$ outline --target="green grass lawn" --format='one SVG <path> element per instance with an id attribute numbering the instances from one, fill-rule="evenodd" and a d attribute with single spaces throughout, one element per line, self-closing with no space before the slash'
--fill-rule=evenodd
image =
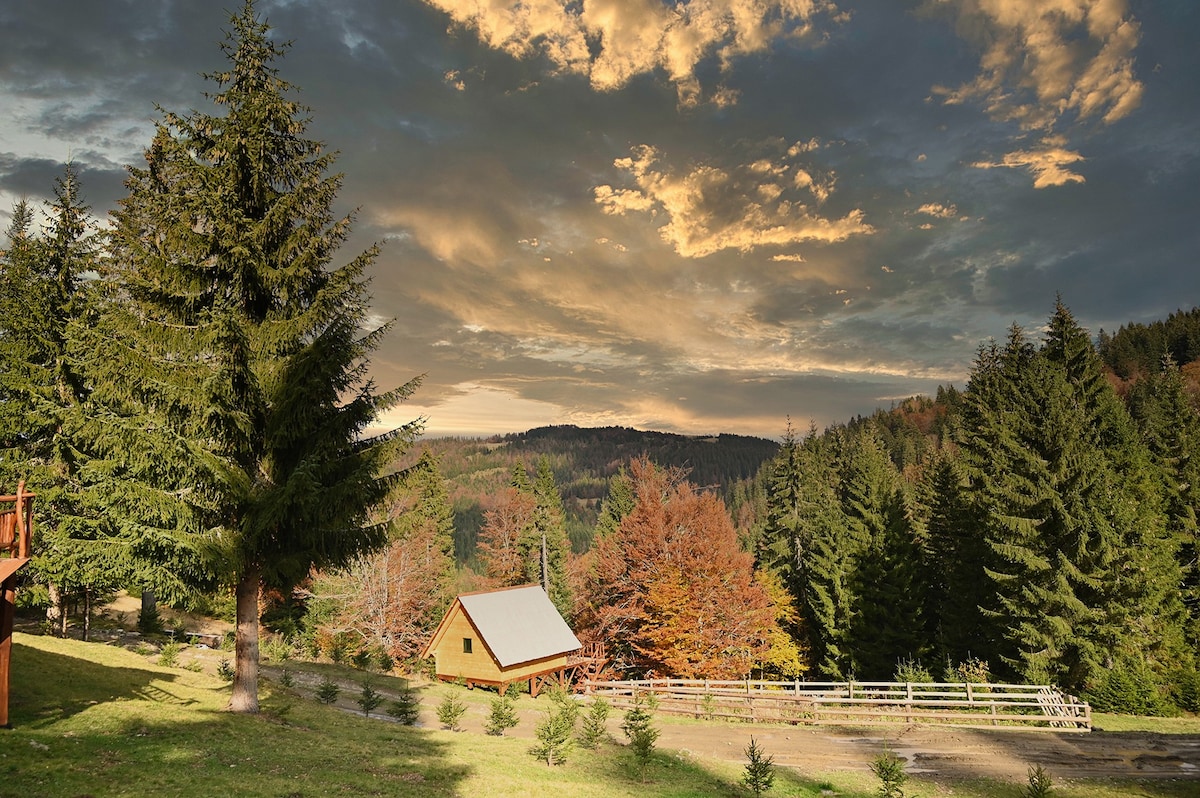
<path id="1" fill-rule="evenodd" d="M 473 730 L 455 733 L 434 728 L 435 720 L 418 729 L 346 712 L 364 675 L 344 668 L 295 663 L 296 673 L 341 674 L 343 709 L 320 705 L 302 685 L 290 690 L 264 680 L 260 716 L 242 716 L 223 711 L 230 688 L 209 672 L 160 667 L 153 658 L 115 646 L 17 634 L 13 653 L 11 730 L 0 730 L 0 798 L 66 798 L 136 796 L 314 798 L 337 795 L 419 797 L 434 796 L 583 798 L 748 796 L 740 781 L 743 768 L 736 762 L 702 762 L 678 752 L 659 750 L 643 782 L 625 747 L 611 743 L 594 752 L 576 748 L 565 765 L 551 768 L 528 754 L 530 739 L 488 736 Z M 780 768 L 770 796 L 874 796 L 876 786 L 869 775 L 851 773 L 809 774 Z M 1076 784 L 1056 788 L 1055 795 L 1070 798 L 1140 795 L 1167 798 L 1194 795 L 1198 783 Z M 913 778 L 905 788 L 909 796 L 1018 796 L 1018 786 L 991 782 L 938 784 Z M 448 687 L 427 687 L 422 717 L 432 719 L 434 706 Z M 490 699 L 489 693 L 461 691 L 476 708 Z M 372 682 L 385 693 L 397 685 L 390 677 L 371 676 Z M 535 705 L 523 695 L 525 709 Z"/>

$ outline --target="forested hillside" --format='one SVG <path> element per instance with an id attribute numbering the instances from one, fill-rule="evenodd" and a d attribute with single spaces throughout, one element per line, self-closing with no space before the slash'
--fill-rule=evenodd
<path id="1" fill-rule="evenodd" d="M 813 668 L 826 676 L 877 678 L 893 672 L 898 662 L 959 663 L 1013 679 L 1055 683 L 1137 711 L 1157 711 L 1171 704 L 1197 706 L 1196 655 L 1200 637 L 1196 519 L 1200 501 L 1200 415 L 1186 376 L 1197 363 L 1180 364 L 1169 354 L 1186 341 L 1197 313 L 1175 314 L 1169 323 L 1124 328 L 1097 348 L 1060 302 L 1041 341 L 1013 326 L 1006 341 L 981 344 L 965 390 L 944 389 L 933 399 L 922 398 L 800 438 L 791 435 L 766 471 L 768 515 L 756 544 L 759 565 L 782 578 L 801 613 L 798 635 L 808 644 Z M 1100 357 L 1105 351 L 1129 377 L 1122 380 Z"/>
<path id="2" fill-rule="evenodd" d="M 402 465 L 410 464 L 426 449 L 437 456 L 454 511 L 456 557 L 461 563 L 473 562 L 476 543 L 490 497 L 496 496 L 509 483 L 514 466 L 522 465 L 531 472 L 543 457 L 549 463 L 563 500 L 566 526 L 573 550 L 580 553 L 588 548 L 603 497 L 607 494 L 610 478 L 634 459 L 645 456 L 659 465 L 687 469 L 689 481 L 715 490 L 736 508 L 762 464 L 777 452 L 779 443 L 761 438 L 724 434 L 704 438 L 618 427 L 585 428 L 561 424 L 492 438 L 432 438 L 422 440 Z"/>

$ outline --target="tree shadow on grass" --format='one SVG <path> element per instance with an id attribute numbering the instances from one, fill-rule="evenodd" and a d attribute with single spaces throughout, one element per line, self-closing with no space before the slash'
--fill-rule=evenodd
<path id="1" fill-rule="evenodd" d="M 14 646 L 12 728 L 0 734 L 0 798 L 175 795 L 301 798 L 345 794 L 410 797 L 459 795 L 461 782 L 472 773 L 469 766 L 448 761 L 444 744 L 433 735 L 397 724 L 368 721 L 329 709 L 296 693 L 267 684 L 262 689 L 262 713 L 253 716 L 223 711 L 229 688 L 207 675 L 140 665 L 139 655 L 103 646 L 31 641 Z"/>

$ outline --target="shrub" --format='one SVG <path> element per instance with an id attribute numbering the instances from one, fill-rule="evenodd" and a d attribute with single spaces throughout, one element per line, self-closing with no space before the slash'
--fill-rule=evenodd
<path id="1" fill-rule="evenodd" d="M 164 631 L 164 627 L 161 615 L 156 606 L 140 610 L 137 623 L 137 629 L 143 634 L 160 634 Z"/>
<path id="2" fill-rule="evenodd" d="M 491 702 L 491 709 L 489 718 L 485 725 L 485 732 L 490 735 L 497 736 L 502 736 L 505 730 L 515 727 L 519 721 L 515 706 L 515 698 L 506 692 L 493 698 Z"/>
<path id="3" fill-rule="evenodd" d="M 316 697 L 318 701 L 324 704 L 333 704 L 338 698 L 341 688 L 326 675 L 318 685 L 316 692 Z"/>
<path id="4" fill-rule="evenodd" d="M 388 714 L 404 725 L 413 725 L 419 720 L 419 703 L 416 692 L 405 680 L 399 692 L 398 698 L 390 703 L 388 709 Z"/>
<path id="5" fill-rule="evenodd" d="M 946 682 L 959 682 L 975 684 L 991 683 L 991 676 L 988 662 L 977 658 L 972 657 L 951 668 L 947 667 Z"/>
<path id="6" fill-rule="evenodd" d="M 294 679 L 291 671 L 285 668 L 280 672 L 280 684 L 286 688 L 292 688 L 294 685 Z"/>
<path id="7" fill-rule="evenodd" d="M 635 696 L 634 704 L 626 713 L 621 727 L 627 737 L 640 771 L 641 776 L 644 782 L 647 767 L 652 758 L 659 732 L 652 724 L 652 716 L 646 700 L 641 696 Z"/>
<path id="8" fill-rule="evenodd" d="M 363 711 L 366 717 L 370 717 L 370 712 L 380 706 L 384 702 L 384 697 L 377 691 L 373 687 L 368 681 L 363 681 L 360 695 L 355 701 Z"/>
<path id="9" fill-rule="evenodd" d="M 1052 781 L 1050 775 L 1040 766 L 1030 767 L 1028 771 L 1028 782 L 1021 792 L 1021 798 L 1047 798 L 1052 795 Z"/>
<path id="10" fill-rule="evenodd" d="M 229 659 L 224 658 L 219 661 L 216 670 L 218 677 L 227 682 L 233 682 L 235 675 L 235 670 Z"/>
<path id="11" fill-rule="evenodd" d="M 183 648 L 183 643 L 171 642 L 162 647 L 159 653 L 158 664 L 164 667 L 177 667 L 179 655 Z"/>
<path id="12" fill-rule="evenodd" d="M 361 670 L 369 670 L 375 660 L 372 651 L 366 648 L 362 648 L 351 655 L 350 660 L 353 666 Z"/>
<path id="13" fill-rule="evenodd" d="M 566 761 L 573 744 L 573 737 L 579 710 L 578 705 L 564 690 L 555 690 L 548 693 L 552 706 L 546 717 L 534 730 L 538 743 L 529 751 L 535 756 L 545 759 L 548 765 L 562 764 Z"/>
<path id="14" fill-rule="evenodd" d="M 1143 662 L 1123 660 L 1099 675 L 1090 686 L 1085 696 L 1097 711 L 1136 715 L 1158 715 L 1169 714 L 1170 708 L 1160 692 L 1155 676 Z"/>
<path id="15" fill-rule="evenodd" d="M 744 750 L 748 760 L 743 777 L 743 783 L 757 796 L 770 789 L 774 782 L 774 773 L 773 758 L 767 755 L 758 745 L 755 738 L 751 735 L 750 745 Z"/>
<path id="16" fill-rule="evenodd" d="M 877 793 L 880 798 L 904 798 L 903 785 L 907 779 L 907 775 L 904 771 L 904 762 L 887 749 L 871 763 L 870 768 L 880 782 Z"/>
<path id="17" fill-rule="evenodd" d="M 436 710 L 439 721 L 447 728 L 452 731 L 458 731 L 460 721 L 466 710 L 466 706 L 458 696 L 456 692 L 448 692 L 438 706 Z"/>
<path id="18" fill-rule="evenodd" d="M 894 682 L 909 683 L 929 683 L 934 681 L 932 674 L 919 660 L 911 659 L 899 659 L 893 678 Z"/>
<path id="19" fill-rule="evenodd" d="M 1194 713 L 1200 713 L 1200 670 L 1190 668 L 1178 671 L 1173 678 L 1172 700 L 1179 709 Z"/>
<path id="20" fill-rule="evenodd" d="M 582 727 L 578 739 L 579 744 L 588 749 L 595 749 L 608 738 L 607 721 L 611 707 L 603 698 L 597 697 L 592 700 L 587 713 L 584 715 Z"/>
<path id="21" fill-rule="evenodd" d="M 395 667 L 395 660 L 389 652 L 381 646 L 375 650 L 374 656 L 377 668 L 384 673 L 390 673 Z"/>
<path id="22" fill-rule="evenodd" d="M 262 654 L 267 660 L 275 662 L 282 662 L 290 659 L 292 652 L 292 648 L 290 644 L 280 636 L 272 636 L 263 643 L 262 648 Z"/>

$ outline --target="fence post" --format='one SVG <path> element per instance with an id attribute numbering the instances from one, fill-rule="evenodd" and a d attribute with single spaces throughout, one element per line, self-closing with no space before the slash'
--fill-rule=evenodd
<path id="1" fill-rule="evenodd" d="M 905 682 L 907 697 L 906 706 L 905 723 L 912 723 L 912 717 L 911 715 L 912 709 L 913 691 L 912 682 Z"/>

